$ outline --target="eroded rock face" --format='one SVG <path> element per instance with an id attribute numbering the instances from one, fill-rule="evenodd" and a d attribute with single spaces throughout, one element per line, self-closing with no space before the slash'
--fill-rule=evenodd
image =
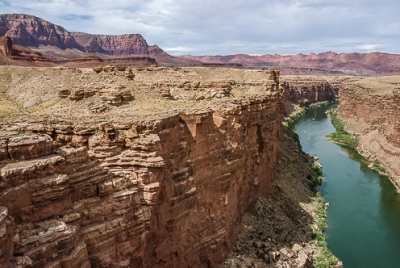
<path id="1" fill-rule="evenodd" d="M 63 50 L 68 49 L 76 49 L 86 53 L 102 53 L 107 55 L 124 56 L 123 58 L 107 60 L 109 64 L 115 64 L 131 66 L 149 66 L 157 63 L 154 58 L 144 57 L 127 58 L 126 56 L 136 55 L 147 56 L 160 56 L 175 59 L 178 63 L 182 64 L 179 58 L 170 56 L 157 46 L 149 46 L 144 38 L 139 34 L 113 35 L 93 35 L 85 33 L 70 33 L 64 28 L 34 16 L 21 14 L 4 14 L 0 16 L 0 36 L 9 36 L 13 40 L 14 44 L 26 47 L 36 48 L 40 46 L 50 46 L 59 48 Z M 67 66 L 93 67 L 87 60 L 84 64 L 81 62 L 69 62 Z M 54 59 L 58 57 L 54 52 L 49 51 L 48 56 Z M 70 59 L 70 55 L 64 54 L 66 58 Z"/>
<path id="2" fill-rule="evenodd" d="M 83 33 L 72 33 L 72 35 L 75 39 L 77 43 L 81 45 L 84 49 L 86 53 L 102 53 L 110 55 L 148 55 L 148 45 L 145 39 L 139 34 L 129 34 L 116 36 L 114 35 L 94 35 Z"/>
<path id="3" fill-rule="evenodd" d="M 68 267 L 102 267 L 124 261 L 128 263 L 135 258 L 135 250 L 140 255 L 144 225 L 142 214 L 139 209 L 140 203 L 137 188 L 134 190 L 133 182 L 127 178 L 116 177 L 105 170 L 89 157 L 85 148 L 61 148 L 56 153 L 37 158 L 7 165 L 1 169 L 0 203 L 8 208 L 10 215 L 16 219 L 16 227 L 13 234 L 14 247 L 10 246 L 7 250 L 14 250 L 14 256 L 10 264 L 18 268 L 21 262 L 28 263 L 33 267 L 57 266 Z"/>
<path id="4" fill-rule="evenodd" d="M 8 62 L 4 63 L 11 65 L 24 65 L 35 64 L 39 66 L 51 66 L 53 62 L 49 59 L 44 57 L 38 52 L 32 50 L 28 48 L 16 45 L 15 46 L 9 36 L 0 36 L 0 58 L 2 55 L 3 61 L 8 58 Z"/>
<path id="5" fill-rule="evenodd" d="M 0 206 L 0 253 L 1 251 L 0 258 L 0 267 L 7 267 L 14 253 L 14 245 L 13 236 L 15 227 L 15 223 L 13 218 L 9 215 L 8 210 L 6 207 Z"/>
<path id="6" fill-rule="evenodd" d="M 79 49 L 81 48 L 76 42 L 69 32 L 62 27 L 48 22 L 44 20 L 34 16 L 19 14 L 4 14 L 0 16 L 0 36 L 8 36 L 12 38 L 14 44 L 28 47 L 38 47 L 39 45 L 50 46 L 55 46 L 62 49 L 73 48 Z"/>
<path id="7" fill-rule="evenodd" d="M 4 36 L 0 37 L 0 54 L 4 56 L 11 56 L 12 52 L 12 43 L 11 38 L 10 38 L 7 36 Z"/>
<path id="8" fill-rule="evenodd" d="M 54 266 L 71 267 L 202 267 L 215 266 L 222 261 L 232 248 L 240 228 L 242 215 L 249 205 L 266 189 L 274 179 L 278 157 L 280 130 L 283 113 L 283 90 L 279 85 L 279 74 L 271 69 L 265 81 L 254 83 L 258 93 L 233 101 L 223 109 L 181 112 L 154 120 L 132 121 L 111 120 L 79 122 L 64 120 L 19 121 L 19 130 L 37 133 L 37 142 L 32 145 L 30 139 L 12 138 L 4 141 L 5 149 L 16 143 L 15 155 L 28 155 L 34 158 L 9 163 L 1 168 L 0 202 L 15 220 L 16 228 L 12 228 L 15 244 L 11 265 L 22 263 L 36 267 Z M 57 152 L 44 150 L 43 154 L 31 154 L 33 146 L 45 146 L 47 141 L 58 146 Z M 229 84 L 221 83 L 219 87 L 211 82 L 211 87 L 229 91 Z M 82 92 L 74 92 L 75 96 L 82 96 Z"/>
<path id="9" fill-rule="evenodd" d="M 369 80 L 360 81 L 364 84 L 351 83 L 344 85 L 340 93 L 340 104 L 338 108 L 339 116 L 346 121 L 346 129 L 351 133 L 361 134 L 358 149 L 367 157 L 372 156 L 377 158 L 387 169 L 390 177 L 398 189 L 400 189 L 400 90 L 393 81 L 384 81 L 389 79 L 400 80 L 395 77 L 393 78 L 368 78 L 373 81 L 368 84 L 364 83 Z"/>
<path id="10" fill-rule="evenodd" d="M 52 138 L 48 136 L 43 136 L 33 135 L 31 136 L 27 136 L 12 138 L 9 139 L 7 143 L 8 155 L 11 160 L 25 160 L 39 157 L 47 155 L 53 153 L 54 149 Z"/>
<path id="11" fill-rule="evenodd" d="M 58 91 L 58 96 L 61 98 L 68 98 L 72 101 L 77 101 L 97 95 L 100 97 L 102 104 L 91 105 L 92 109 L 96 110 L 96 111 L 105 105 L 109 104 L 112 105 L 120 105 L 124 101 L 129 101 L 134 99 L 134 98 L 130 91 L 122 85 L 104 85 L 99 87 L 89 88 L 75 88 L 71 90 L 63 88 Z"/>
<path id="12" fill-rule="evenodd" d="M 307 106 L 314 103 L 324 101 L 334 101 L 338 96 L 338 87 L 335 87 L 325 79 L 316 77 L 303 77 L 295 76 L 293 77 L 289 76 L 284 78 L 285 82 L 283 86 L 287 87 L 285 91 L 286 96 L 286 100 L 290 101 L 297 105 L 303 106 Z"/>

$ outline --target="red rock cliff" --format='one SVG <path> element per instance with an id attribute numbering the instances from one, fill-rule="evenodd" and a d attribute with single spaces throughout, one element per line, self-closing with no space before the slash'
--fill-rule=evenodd
<path id="1" fill-rule="evenodd" d="M 48 22 L 44 20 L 34 16 L 18 14 L 5 14 L 0 16 L 0 36 L 8 36 L 12 38 L 14 44 L 29 47 L 38 47 L 39 45 L 50 46 L 56 46 L 62 49 L 71 48 L 81 49 L 69 32 L 62 27 Z"/>
<path id="2" fill-rule="evenodd" d="M 381 78 L 372 78 L 364 79 L 358 82 L 345 84 L 340 92 L 340 104 L 338 108 L 340 117 L 345 120 L 348 131 L 360 134 L 360 140 L 358 149 L 366 156 L 371 156 L 375 157 L 388 169 L 388 173 L 395 185 L 400 189 L 400 112 L 399 108 L 400 104 L 400 89 L 396 86 L 399 81 L 399 77 L 387 78 L 383 77 Z"/>
<path id="3" fill-rule="evenodd" d="M 86 53 L 102 53 L 110 55 L 149 55 L 149 47 L 145 39 L 139 34 L 113 35 L 94 35 L 83 33 L 72 33 L 72 35 L 75 39 L 77 43 L 81 45 Z"/>
<path id="4" fill-rule="evenodd" d="M 325 101 L 334 101 L 338 96 L 338 87 L 335 85 L 330 83 L 326 80 L 322 78 L 309 76 L 288 76 L 284 78 L 285 82 L 285 94 L 286 100 L 290 101 L 297 105 L 303 106 L 307 106 L 313 103 Z"/>
<path id="5" fill-rule="evenodd" d="M 0 156 L 9 163 L 1 168 L 0 201 L 0 223 L 5 232 L 0 233 L 0 241 L 5 241 L 6 249 L 0 257 L 0 264 L 7 264 L 38 267 L 60 266 L 69 267 L 213 267 L 223 260 L 232 248 L 240 228 L 241 216 L 249 205 L 268 187 L 275 176 L 278 155 L 280 130 L 283 113 L 283 93 L 279 85 L 279 74 L 272 71 L 267 90 L 261 95 L 248 96 L 232 103 L 222 110 L 186 113 L 184 112 L 158 120 L 138 122 L 77 122 L 61 120 L 23 121 L 17 124 L 21 131 L 32 131 L 41 135 L 10 138 L 4 138 L 1 143 Z"/>
<path id="6" fill-rule="evenodd" d="M 1 38 L 0 36 L 0 55 L 7 56 L 11 56 L 12 54 L 12 43 L 11 38 L 10 38 L 6 36 L 2 36 Z"/>

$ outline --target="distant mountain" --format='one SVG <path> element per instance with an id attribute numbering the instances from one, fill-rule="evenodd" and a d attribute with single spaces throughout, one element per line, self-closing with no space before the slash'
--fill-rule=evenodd
<path id="1" fill-rule="evenodd" d="M 389 75 L 400 74 L 400 55 L 375 52 L 363 54 L 357 53 L 343 53 L 339 54 L 332 52 L 305 55 L 303 54 L 282 56 L 277 54 L 273 55 L 269 55 L 253 56 L 245 54 L 241 54 L 225 56 L 183 56 L 183 58 L 195 60 L 205 63 L 239 63 L 246 67 L 265 67 L 269 66 L 278 67 L 295 67 L 321 69 L 331 71 L 338 71 L 351 74 L 362 75 Z"/>
<path id="2" fill-rule="evenodd" d="M 40 45 L 47 46 L 54 46 L 63 49 L 74 49 L 82 50 L 82 47 L 76 42 L 74 38 L 67 30 L 60 26 L 56 25 L 34 16 L 17 14 L 7 14 L 3 15 L 0 15 L 0 36 L 10 36 L 14 44 L 29 47 L 39 47 Z"/>
<path id="3" fill-rule="evenodd" d="M 32 48 L 37 50 L 46 56 L 56 60 L 70 59 L 82 57 L 85 53 L 92 54 L 98 54 L 107 55 L 111 57 L 142 56 L 148 56 L 156 58 L 158 62 L 163 63 L 184 64 L 197 63 L 201 65 L 199 62 L 188 59 L 183 59 L 169 55 L 157 46 L 149 46 L 144 38 L 139 34 L 113 35 L 93 35 L 85 33 L 70 33 L 64 28 L 34 16 L 21 14 L 5 14 L 0 16 L 0 36 L 10 36 L 14 44 Z"/>
<path id="4" fill-rule="evenodd" d="M 82 47 L 86 53 L 103 53 L 103 54 L 120 56 L 123 55 L 149 55 L 149 46 L 144 38 L 139 34 L 113 35 L 93 35 L 85 33 L 71 33 L 74 38 L 78 44 Z"/>
<path id="5" fill-rule="evenodd" d="M 303 54 L 282 56 L 277 54 L 256 56 L 241 54 L 226 56 L 186 56 L 178 57 L 170 55 L 156 45 L 150 47 L 144 38 L 139 34 L 111 35 L 95 35 L 77 32 L 73 33 L 69 32 L 64 28 L 34 16 L 19 14 L 5 14 L 0 16 L 0 36 L 10 36 L 14 44 L 31 48 L 41 53 L 45 57 L 50 58 L 58 62 L 63 60 L 79 58 L 89 54 L 95 54 L 104 59 L 109 59 L 133 57 L 148 57 L 155 58 L 158 63 L 171 66 L 177 66 L 181 65 L 194 66 L 238 67 L 242 65 L 246 67 L 281 67 L 283 73 L 302 73 L 326 71 L 331 72 L 341 72 L 359 75 L 387 75 L 400 74 L 400 55 L 375 52 L 364 54 L 357 53 L 345 54 L 339 54 L 331 52 L 316 54 L 312 53 L 308 55 Z"/>

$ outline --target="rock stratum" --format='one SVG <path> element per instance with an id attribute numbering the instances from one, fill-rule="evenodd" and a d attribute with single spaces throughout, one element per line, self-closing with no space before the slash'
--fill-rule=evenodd
<path id="1" fill-rule="evenodd" d="M 400 189 L 400 112 L 399 108 L 400 104 L 400 76 L 389 77 L 354 79 L 343 84 L 340 93 L 340 104 L 338 108 L 339 115 L 346 123 L 346 128 L 350 133 L 360 134 L 360 137 L 358 149 L 362 155 L 372 160 L 376 159 L 386 167 L 388 174 L 397 188 Z"/>
<path id="2" fill-rule="evenodd" d="M 107 66 L 90 69 L 64 68 L 26 68 L 4 65 L 0 70 L 0 163 L 0 245 L 2 252 L 0 263 L 3 267 L 214 267 L 223 262 L 234 247 L 242 224 L 243 215 L 265 191 L 276 186 L 278 165 L 298 161 L 279 157 L 286 82 L 280 80 L 279 72 L 275 70 L 262 71 L 250 70 L 199 68 L 177 68 L 153 67 L 132 69 L 124 67 Z M 277 255 L 281 247 L 286 247 L 289 240 L 300 244 L 303 236 L 311 239 L 310 218 L 305 221 L 303 208 L 289 205 L 291 199 L 285 198 L 288 208 L 282 211 L 289 227 L 304 220 L 302 236 L 295 236 L 291 230 L 283 230 L 277 221 L 271 231 L 271 256 Z M 298 245 L 284 250 L 292 264 L 310 265 L 312 252 Z M 291 176 L 301 177 L 298 182 L 310 194 L 307 183 L 310 168 L 299 168 L 300 172 L 292 172 Z M 260 262 L 283 263 L 284 257 L 271 259 L 267 249 Z M 311 162 L 295 148 L 303 164 Z M 283 192 L 279 191 L 267 198 L 277 199 Z M 290 193 L 293 187 L 282 186 Z M 270 211 L 271 220 L 276 219 Z M 285 172 L 292 170 L 286 166 Z"/>
<path id="3" fill-rule="evenodd" d="M 92 35 L 84 33 L 70 33 L 64 28 L 34 16 L 19 14 L 5 14 L 0 16 L 0 36 L 9 36 L 15 44 L 27 47 L 31 47 L 50 46 L 62 49 L 75 49 L 83 51 L 87 53 L 99 53 L 111 55 L 149 55 L 149 47 L 145 39 L 140 34 L 123 35 L 119 36 L 107 35 Z"/>
<path id="4" fill-rule="evenodd" d="M 42 56 L 42 54 L 28 48 L 16 45 L 13 45 L 12 41 L 10 37 L 5 36 L 0 38 L 0 64 L 5 65 L 30 66 L 54 66 L 54 62 L 47 58 Z"/>
<path id="5" fill-rule="evenodd" d="M 152 95 L 158 107 L 150 107 L 152 120 L 140 115 L 141 121 L 127 117 L 122 108 L 137 110 L 136 102 L 142 101 L 140 94 L 134 94 L 135 100 L 130 98 L 117 102 L 117 92 L 124 96 L 124 86 L 112 82 L 91 96 L 87 87 L 80 90 L 83 94 L 79 97 L 76 89 L 71 91 L 76 97 L 61 98 L 50 118 L 41 116 L 42 110 L 3 125 L 4 131 L 21 131 L 34 133 L 29 136 L 6 137 L 2 139 L 2 161 L 0 195 L 2 207 L 2 224 L 6 231 L 2 237 L 6 250 L 1 259 L 2 264 L 39 267 L 59 266 L 66 267 L 137 267 L 154 267 L 209 266 L 221 262 L 233 246 L 240 227 L 241 215 L 274 178 L 279 146 L 280 127 L 283 114 L 283 89 L 279 87 L 279 77 L 275 72 L 248 74 L 257 79 L 258 94 L 235 96 L 236 101 L 223 101 L 241 84 L 245 87 L 244 81 L 212 80 L 178 84 L 183 92 L 203 92 L 204 99 L 193 100 L 190 106 L 210 99 L 202 110 L 176 109 L 167 115 L 154 114 L 155 110 L 169 101 L 173 107 L 179 107 L 179 101 L 172 101 L 164 93 L 168 88 L 167 82 L 154 84 L 154 77 L 162 78 L 167 74 L 179 76 L 188 71 L 195 78 L 198 70 L 145 70 L 135 72 L 135 80 L 129 80 L 124 71 L 115 69 L 96 72 L 89 70 L 73 73 L 77 70 L 51 70 L 69 73 L 71 80 L 87 75 L 106 80 L 115 76 L 127 86 L 131 83 L 135 83 Z M 82 114 L 97 97 L 101 103 L 112 107 L 92 121 Z M 79 111 L 72 106 L 82 101 L 86 108 Z M 65 89 L 61 88 L 57 91 L 65 97 Z M 75 111 L 69 116 L 64 109 Z M 248 75 L 243 73 L 236 73 L 238 77 Z M 224 108 L 213 110 L 214 105 Z"/>
<path id="6" fill-rule="evenodd" d="M 111 58 L 115 61 L 122 57 L 122 62 L 126 62 L 125 58 L 135 56 L 147 57 L 154 58 L 161 63 L 176 65 L 195 64 L 201 65 L 202 63 L 188 59 L 183 59 L 169 55 L 156 45 L 150 47 L 144 38 L 139 34 L 111 35 L 93 35 L 85 33 L 70 33 L 64 28 L 34 16 L 21 14 L 4 14 L 0 16 L 0 36 L 7 36 L 11 38 L 15 45 L 26 47 L 37 50 L 47 57 L 57 61 L 82 57 L 82 54 L 96 54 L 104 58 Z M 90 66 L 75 66 L 78 67 L 92 67 Z M 134 64 L 130 67 L 137 67 Z"/>

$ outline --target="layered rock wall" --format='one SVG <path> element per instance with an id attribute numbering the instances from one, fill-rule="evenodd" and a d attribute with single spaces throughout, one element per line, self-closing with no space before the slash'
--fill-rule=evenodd
<path id="1" fill-rule="evenodd" d="M 336 85 L 332 85 L 331 83 L 326 80 L 322 78 L 312 77 L 291 77 L 289 76 L 284 78 L 286 83 L 284 84 L 285 90 L 285 94 L 286 100 L 290 101 L 296 105 L 305 106 L 318 102 L 327 101 L 334 101 L 338 97 L 338 93 L 339 89 Z"/>
<path id="2" fill-rule="evenodd" d="M 375 84 L 376 88 L 350 84 L 344 85 L 340 93 L 340 104 L 338 108 L 339 116 L 345 120 L 347 130 L 361 135 L 358 149 L 366 156 L 372 156 L 377 158 L 388 170 L 388 174 L 392 178 L 395 185 L 400 189 L 400 112 L 399 108 L 400 104 L 400 88 L 394 87 L 392 82 L 389 84 L 384 84 L 381 91 L 377 89 L 381 84 Z"/>
<path id="3" fill-rule="evenodd" d="M 14 45 L 10 37 L 6 36 L 0 36 L 0 56 L 3 60 L 6 59 L 6 62 L 2 63 L 17 65 L 29 65 L 30 62 L 32 64 L 36 62 L 38 66 L 46 64 L 46 65 L 51 66 L 53 62 L 49 59 L 44 57 L 40 53 L 24 47 L 16 45 Z"/>
<path id="4" fill-rule="evenodd" d="M 0 193 L 0 225 L 4 231 L 0 235 L 0 240 L 7 244 L 0 259 L 0 264 L 18 267 L 215 267 L 231 250 L 240 228 L 241 218 L 246 209 L 270 184 L 275 176 L 279 145 L 280 129 L 283 113 L 283 92 L 279 85 L 279 73 L 271 71 L 271 79 L 264 94 L 232 101 L 225 109 L 186 113 L 182 112 L 157 120 L 136 122 L 112 120 L 97 122 L 78 122 L 63 120 L 18 121 L 13 123 L 20 131 L 37 133 L 31 136 L 2 139 L 0 155 L 2 159 Z"/>
<path id="5" fill-rule="evenodd" d="M 11 38 L 10 38 L 6 36 L 2 36 L 1 38 L 0 36 L 0 55 L 7 56 L 11 56 L 12 52 L 12 43 Z"/>

